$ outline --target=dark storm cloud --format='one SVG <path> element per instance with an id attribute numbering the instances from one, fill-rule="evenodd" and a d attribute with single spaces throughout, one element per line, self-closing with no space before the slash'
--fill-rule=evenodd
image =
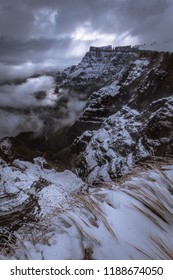
<path id="1" fill-rule="evenodd" d="M 156 41 L 172 41 L 172 33 L 171 28 L 173 21 L 172 13 L 173 11 L 173 1 L 169 0 L 153 0 L 151 1 L 141 0 L 62 0 L 0 0 L 0 62 L 10 64 L 21 64 L 29 61 L 33 63 L 39 63 L 44 64 L 44 61 L 52 63 L 58 67 L 64 58 L 64 64 L 70 64 L 70 59 L 74 57 L 81 57 L 87 50 L 91 44 L 96 45 L 111 44 L 115 45 L 140 43 Z"/>
<path id="2" fill-rule="evenodd" d="M 13 1 L 9 0 L 0 0 L 0 30 L 1 42 L 0 51 L 3 56 L 5 50 L 10 53 L 17 53 L 22 55 L 24 51 L 36 51 L 41 53 L 50 49 L 57 45 L 57 52 L 63 54 L 70 44 L 74 34 L 79 28 L 83 27 L 86 31 L 83 40 L 85 40 L 85 36 L 87 32 L 91 34 L 96 31 L 90 41 L 97 42 L 96 34 L 115 34 L 114 44 L 121 43 L 123 36 L 131 36 L 134 41 L 138 39 L 155 40 L 155 38 L 161 40 L 170 39 L 171 35 L 171 31 L 173 4 L 172 0 L 154 0 L 150 1 L 142 0 L 74 0 L 67 1 L 63 0 L 17 0 Z M 10 40 L 2 40 L 3 37 L 8 37 Z M 32 39 L 37 37 L 37 40 Z"/>
<path id="3" fill-rule="evenodd" d="M 122 1 L 119 5 L 120 16 L 119 17 L 118 29 L 124 31 L 128 31 L 131 36 L 136 36 L 139 41 L 146 42 L 157 41 L 162 42 L 166 40 L 171 41 L 173 40 L 171 29 L 170 27 L 173 23 L 173 19 L 171 15 L 173 11 L 173 2 L 170 0 L 156 0 L 148 1 L 142 0 L 138 1 L 134 0 L 128 1 Z"/>
<path id="4" fill-rule="evenodd" d="M 74 0 L 67 1 L 61 0 L 17 0 L 13 1 L 9 0 L 0 0 L 0 23 L 1 35 L 7 35 L 11 37 L 22 37 L 26 38 L 34 36 L 50 36 L 63 34 L 69 34 L 75 30 L 75 28 L 88 22 L 95 29 L 106 32 L 113 32 L 120 28 L 123 31 L 128 31 L 130 27 L 131 30 L 138 35 L 138 27 L 145 31 L 145 26 L 150 22 L 155 22 L 165 24 L 169 23 L 169 19 L 166 17 L 169 13 L 170 9 L 172 10 L 172 0 L 154 0 L 150 1 L 142 0 Z M 149 34 L 152 31 L 148 30 Z"/>
<path id="5" fill-rule="evenodd" d="M 15 63 L 19 63 L 27 61 L 39 62 L 43 58 L 56 58 L 58 55 L 60 53 L 70 45 L 71 39 L 69 38 L 58 39 L 50 38 L 46 38 L 40 37 L 23 40 L 22 39 L 8 38 L 0 37 L 0 61 L 2 62 Z"/>

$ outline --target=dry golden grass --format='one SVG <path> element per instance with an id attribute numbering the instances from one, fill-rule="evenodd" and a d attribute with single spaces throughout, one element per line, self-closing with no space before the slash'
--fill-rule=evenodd
<path id="1" fill-rule="evenodd" d="M 125 184 L 126 187 L 122 190 L 127 194 L 143 204 L 145 208 L 145 215 L 149 215 L 150 212 L 150 219 L 152 214 L 153 218 L 153 220 L 154 220 L 156 216 L 163 221 L 168 224 L 172 222 L 173 208 L 173 199 L 171 194 L 172 192 L 172 187 L 173 183 L 169 177 L 164 173 L 157 169 L 154 173 L 159 176 L 158 177 L 159 181 L 157 182 L 155 178 L 152 178 L 150 174 L 149 176 L 146 172 L 143 176 L 141 173 L 140 184 L 140 185 L 135 181 L 127 181 Z M 170 191 L 171 188 L 171 193 Z"/>

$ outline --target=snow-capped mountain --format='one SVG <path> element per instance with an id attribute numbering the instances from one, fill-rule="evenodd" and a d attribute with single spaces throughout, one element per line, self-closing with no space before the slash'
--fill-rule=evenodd
<path id="1" fill-rule="evenodd" d="M 165 52 L 149 51 L 129 47 L 105 48 L 91 48 L 79 65 L 65 70 L 67 75 L 59 87 L 67 87 L 69 81 L 75 89 L 81 83 L 84 88 L 83 92 L 88 91 L 88 83 L 94 83 L 95 88 L 101 87 L 90 94 L 88 103 L 84 111 L 71 128 L 69 135 L 73 135 L 78 136 L 72 144 L 72 152 L 77 151 L 79 160 L 74 164 L 89 183 L 99 180 L 109 180 L 126 173 L 133 164 L 141 160 L 154 156 L 167 156 L 172 155 L 173 149 L 173 124 L 172 120 L 173 112 L 173 101 L 172 94 L 173 90 L 172 75 L 172 63 L 173 55 Z M 103 82 L 104 86 L 99 83 Z M 90 73 L 94 73 L 93 77 Z M 100 62 L 100 69 L 98 66 Z"/>
<path id="2" fill-rule="evenodd" d="M 80 63 L 55 74 L 55 83 L 51 97 L 55 102 L 54 107 L 34 109 L 37 113 L 37 118 L 42 120 L 42 128 L 40 133 L 34 134 L 26 129 L 16 137 L 6 137 L 0 140 L 0 177 L 0 250 L 3 257 L 21 258 L 70 259 L 81 259 L 88 258 L 101 259 L 135 259 L 150 258 L 168 259 L 172 257 L 169 248 L 172 242 L 172 191 L 173 167 L 172 163 L 173 145 L 173 53 L 156 51 L 152 44 L 152 50 L 142 46 L 112 47 L 91 47 Z M 67 243 L 64 250 L 63 242 Z"/>

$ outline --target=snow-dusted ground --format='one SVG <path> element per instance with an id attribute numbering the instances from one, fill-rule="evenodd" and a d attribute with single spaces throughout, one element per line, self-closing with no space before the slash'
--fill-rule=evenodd
<path id="1" fill-rule="evenodd" d="M 24 223 L 15 234 L 17 241 L 14 245 L 14 254 L 9 258 L 30 259 L 83 259 L 85 255 L 85 250 L 89 248 L 92 259 L 172 259 L 172 254 L 173 238 L 172 234 L 173 200 L 172 196 L 173 190 L 173 165 L 165 165 L 158 169 L 151 167 L 147 170 L 143 171 L 137 168 L 133 170 L 133 175 L 129 176 L 122 180 L 122 183 L 104 183 L 97 188 L 89 189 L 89 191 L 79 190 L 84 184 L 76 175 L 69 171 L 61 173 L 43 168 L 44 159 L 36 158 L 34 164 L 27 162 L 14 161 L 13 166 L 1 165 L 3 169 L 3 177 L 1 180 L 1 194 L 5 188 L 6 194 L 18 192 L 22 193 L 19 200 L 26 199 L 26 196 L 32 194 L 36 196 L 40 208 L 39 219 L 35 222 Z M 33 182 L 41 179 L 48 183 L 43 186 L 39 190 L 33 187 Z M 5 211 L 5 205 L 1 205 L 1 210 Z M 20 181 L 15 179 L 20 177 Z"/>
<path id="2" fill-rule="evenodd" d="M 14 160 L 10 166 L 3 161 L 1 161 L 0 168 L 1 179 L 0 186 L 0 195 L 4 195 L 4 193 L 7 198 L 9 194 L 13 194 L 12 198 L 7 200 L 1 201 L 0 207 L 0 211 L 8 211 L 13 209 L 15 212 L 15 207 L 22 205 L 22 203 L 32 195 L 33 196 L 38 199 L 38 203 L 41 210 L 41 215 L 45 215 L 49 211 L 48 209 L 56 208 L 60 207 L 66 201 L 69 194 L 76 190 L 80 188 L 83 184 L 82 180 L 78 178 L 75 174 L 67 170 L 63 172 L 58 172 L 53 169 L 47 169 L 42 166 L 47 162 L 42 158 L 35 158 L 34 163 L 28 162 L 26 161 Z"/>

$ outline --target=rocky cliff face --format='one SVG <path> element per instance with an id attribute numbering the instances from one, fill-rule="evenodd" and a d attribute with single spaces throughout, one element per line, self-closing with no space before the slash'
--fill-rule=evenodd
<path id="1" fill-rule="evenodd" d="M 89 97 L 88 103 L 85 109 L 70 129 L 68 135 L 73 135 L 72 140 L 71 150 L 77 159 L 75 162 L 75 166 L 81 176 L 91 183 L 101 180 L 110 180 L 127 172 L 133 164 L 140 161 L 153 156 L 160 157 L 173 155 L 173 146 L 172 142 L 173 138 L 173 99 L 172 95 L 173 91 L 172 75 L 173 63 L 173 54 L 169 53 L 152 51 L 140 50 L 136 48 L 125 47 L 112 49 L 92 48 L 85 56 L 79 65 L 66 69 L 63 73 L 57 76 L 58 86 L 64 88 L 73 88 L 77 95 L 80 90 Z"/>

